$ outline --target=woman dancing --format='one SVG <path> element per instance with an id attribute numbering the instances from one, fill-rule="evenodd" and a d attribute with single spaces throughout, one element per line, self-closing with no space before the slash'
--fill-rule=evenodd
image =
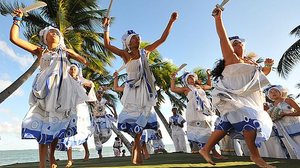
<path id="1" fill-rule="evenodd" d="M 103 157 L 102 152 L 103 144 L 109 140 L 112 134 L 112 126 L 113 122 L 116 122 L 117 118 L 117 113 L 114 105 L 103 97 L 105 91 L 105 87 L 100 87 L 98 91 L 97 92 L 97 100 L 96 102 L 92 104 L 93 108 L 92 119 L 95 131 L 94 132 L 94 141 L 97 152 L 100 159 Z M 112 115 L 107 113 L 106 108 L 108 108 L 108 106 L 112 114 Z"/>
<path id="2" fill-rule="evenodd" d="M 10 31 L 10 38 L 11 42 L 36 56 L 40 61 L 40 70 L 35 79 L 33 84 L 29 102 L 30 106 L 30 110 L 26 115 L 22 123 L 22 139 L 36 139 L 39 144 L 39 168 L 46 168 L 46 159 L 48 146 L 50 143 L 50 167 L 54 168 L 57 167 L 54 156 L 55 149 L 58 139 L 62 139 L 76 134 L 76 124 L 77 120 L 76 111 L 76 105 L 84 102 L 89 99 L 81 86 L 69 75 L 68 70 L 69 63 L 67 56 L 80 62 L 87 65 L 87 61 L 81 56 L 76 53 L 72 50 L 65 47 L 63 36 L 59 30 L 50 26 L 40 31 L 41 42 L 45 45 L 44 47 L 38 46 L 19 38 L 19 25 L 22 19 L 23 13 L 21 10 L 16 10 L 13 24 Z"/>
<path id="3" fill-rule="evenodd" d="M 70 168 L 73 164 L 72 155 L 72 147 L 83 145 L 85 151 L 85 155 L 84 159 L 86 162 L 89 158 L 90 153 L 89 152 L 87 141 L 88 137 L 92 136 L 93 130 L 90 115 L 90 109 L 87 103 L 88 102 L 92 102 L 96 101 L 96 97 L 94 89 L 94 85 L 93 82 L 82 77 L 82 73 L 80 69 L 77 64 L 71 64 L 70 68 L 69 69 L 69 73 L 73 78 L 73 79 L 77 81 L 79 85 L 81 85 L 83 89 L 88 88 L 89 88 L 88 96 L 89 100 L 76 106 L 77 122 L 77 134 L 73 136 L 62 139 L 58 141 L 57 149 L 62 151 L 66 151 L 67 150 L 68 161 L 67 162 L 66 168 Z"/>
<path id="4" fill-rule="evenodd" d="M 213 11 L 217 32 L 220 39 L 221 48 L 224 60 L 220 61 L 216 68 L 212 72 L 214 79 L 218 81 L 212 93 L 213 97 L 213 103 L 220 112 L 221 113 L 221 117 L 214 131 L 206 144 L 199 152 L 208 163 L 215 165 L 210 156 L 209 152 L 218 141 L 219 141 L 229 132 L 233 138 L 244 138 L 249 149 L 250 153 L 250 158 L 254 163 L 260 167 L 274 167 L 269 165 L 261 158 L 257 148 L 261 142 L 266 141 L 270 136 L 272 129 L 272 121 L 266 112 L 263 111 L 264 96 L 261 92 L 261 87 L 265 86 L 269 83 L 265 76 L 271 71 L 273 60 L 269 59 L 265 59 L 265 67 L 261 67 L 244 60 L 245 48 L 243 41 L 245 41 L 237 36 L 228 38 L 222 20 L 222 10 L 216 7 Z"/>
<path id="5" fill-rule="evenodd" d="M 274 124 L 278 131 L 279 137 L 284 137 L 284 138 L 283 142 L 287 149 L 292 160 L 293 159 L 300 159 L 300 108 L 298 104 L 292 99 L 287 97 L 287 90 L 285 89 L 280 85 L 272 85 L 272 86 L 268 88 L 267 96 L 268 96 L 270 100 L 274 101 L 269 110 L 268 111 L 270 115 L 274 122 Z M 280 112 L 276 114 L 275 112 Z"/>
<path id="6" fill-rule="evenodd" d="M 110 44 L 109 31 L 108 32 L 109 19 L 104 17 L 103 24 L 105 28 L 104 33 L 104 43 L 106 48 L 115 54 L 121 57 L 126 65 L 126 71 L 128 75 L 123 95 L 121 100 L 123 107 L 123 109 L 119 116 L 118 125 L 119 129 L 129 133 L 134 137 L 134 141 L 132 163 L 135 164 L 142 164 L 143 160 L 142 156 L 141 151 L 140 141 L 143 129 L 152 128 L 157 129 L 157 121 L 151 122 L 150 117 L 152 107 L 156 105 L 157 96 L 154 83 L 155 79 L 150 69 L 148 62 L 148 58 L 149 54 L 165 41 L 167 38 L 174 22 L 177 18 L 177 14 L 178 13 L 174 12 L 171 17 L 167 26 L 160 39 L 140 50 L 140 36 L 131 30 L 126 32 L 122 38 L 124 49 L 120 49 Z"/>
<path id="7" fill-rule="evenodd" d="M 182 76 L 182 80 L 184 84 L 184 87 L 176 87 L 175 84 L 176 74 L 172 74 L 171 79 L 171 91 L 178 93 L 184 93 L 188 99 L 187 107 L 186 111 L 187 131 L 187 138 L 190 143 L 194 143 L 198 145 L 200 149 L 205 145 L 209 138 L 212 133 L 215 120 L 215 113 L 213 112 L 211 104 L 206 95 L 205 90 L 210 90 L 212 87 L 210 71 L 209 69 L 206 71 L 208 79 L 206 85 L 200 85 L 197 83 L 198 78 L 196 74 L 187 72 Z M 212 151 L 215 158 L 220 159 L 227 159 L 221 155 L 213 147 Z"/>

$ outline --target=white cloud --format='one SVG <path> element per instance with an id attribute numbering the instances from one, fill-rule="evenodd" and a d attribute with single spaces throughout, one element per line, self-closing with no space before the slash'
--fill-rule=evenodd
<path id="1" fill-rule="evenodd" d="M 13 83 L 12 82 L 8 80 L 4 80 L 0 79 L 0 92 L 7 88 L 9 86 L 11 86 L 9 85 Z M 13 96 L 22 96 L 24 93 L 22 89 L 20 88 L 16 90 L 12 95 Z"/>
<path id="2" fill-rule="evenodd" d="M 34 59 L 31 55 L 27 54 L 28 55 L 19 56 L 19 54 L 18 54 L 4 41 L 0 40 L 0 51 L 4 53 L 4 55 L 8 57 L 14 61 L 21 65 L 22 68 L 30 66 L 34 61 Z"/>
<path id="3" fill-rule="evenodd" d="M 21 123 L 22 123 L 20 119 L 15 118 L 10 122 L 1 122 L 0 125 L 0 134 L 6 134 L 4 133 L 15 134 L 20 134 L 21 132 Z"/>
<path id="4" fill-rule="evenodd" d="M 6 114 L 7 115 L 12 113 L 13 112 L 9 109 L 4 108 L 0 108 L 0 114 L 3 113 L 1 114 Z"/>

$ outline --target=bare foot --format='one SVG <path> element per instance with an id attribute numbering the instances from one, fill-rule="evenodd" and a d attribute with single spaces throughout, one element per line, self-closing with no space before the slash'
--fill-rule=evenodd
<path id="1" fill-rule="evenodd" d="M 260 157 L 250 157 L 251 162 L 252 161 L 258 166 L 262 168 L 276 168 L 276 166 L 273 166 L 268 164 Z"/>
<path id="2" fill-rule="evenodd" d="M 88 152 L 85 153 L 84 161 L 88 161 L 89 159 L 90 153 Z"/>
<path id="3" fill-rule="evenodd" d="M 150 157 L 149 153 L 146 153 L 143 155 L 145 160 L 151 159 L 150 158 Z"/>
<path id="4" fill-rule="evenodd" d="M 142 152 L 145 160 L 146 160 L 150 159 L 150 155 L 147 150 L 146 146 L 142 146 Z"/>
<path id="5" fill-rule="evenodd" d="M 134 143 L 133 143 L 132 147 L 132 151 L 131 160 L 133 164 L 133 159 L 135 156 L 135 152 L 134 152 L 136 147 Z"/>
<path id="6" fill-rule="evenodd" d="M 141 152 L 141 151 L 136 148 L 135 148 L 133 155 L 132 163 L 135 165 L 141 165 L 143 162 L 143 156 Z"/>
<path id="7" fill-rule="evenodd" d="M 212 150 L 213 156 L 213 158 L 220 160 L 226 160 L 229 158 L 227 157 L 226 157 L 220 154 L 215 150 Z"/>
<path id="8" fill-rule="evenodd" d="M 71 168 L 73 164 L 73 162 L 72 161 L 68 161 L 66 166 L 64 167 L 67 168 Z"/>
<path id="9" fill-rule="evenodd" d="M 200 149 L 199 152 L 200 155 L 209 163 L 213 165 L 215 165 L 217 164 L 213 162 L 211 158 L 209 153 L 203 149 Z"/>
<path id="10" fill-rule="evenodd" d="M 50 167 L 53 168 L 57 168 L 57 164 L 55 158 L 56 157 L 50 157 L 49 159 L 50 163 Z"/>
<path id="11" fill-rule="evenodd" d="M 58 167 L 56 163 L 49 164 L 51 165 L 51 168 L 57 168 Z"/>

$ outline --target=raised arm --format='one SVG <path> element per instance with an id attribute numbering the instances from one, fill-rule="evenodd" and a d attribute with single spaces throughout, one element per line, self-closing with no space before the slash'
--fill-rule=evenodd
<path id="1" fill-rule="evenodd" d="M 159 39 L 153 43 L 145 47 L 145 51 L 146 50 L 150 52 L 154 50 L 166 40 L 171 30 L 173 24 L 177 18 L 178 15 L 177 12 L 173 12 L 169 21 L 166 28 L 165 29 L 161 37 L 159 38 L 161 39 Z"/>
<path id="2" fill-rule="evenodd" d="M 14 17 L 14 21 L 10 31 L 10 41 L 14 44 L 27 51 L 34 55 L 35 55 L 39 58 L 41 57 L 42 49 L 41 47 L 37 46 L 19 38 L 19 31 L 20 27 L 19 27 L 21 20 L 23 16 L 23 12 L 22 11 L 18 9 L 19 10 L 14 11 L 14 13 L 16 16 Z"/>
<path id="3" fill-rule="evenodd" d="M 124 87 L 118 85 L 118 72 L 114 72 L 113 76 L 114 78 L 113 89 L 118 92 L 123 92 L 124 91 Z"/>
<path id="4" fill-rule="evenodd" d="M 207 76 L 207 83 L 208 84 L 204 85 L 201 86 L 203 90 L 207 90 L 211 89 L 213 85 L 212 86 L 211 77 L 211 70 L 209 69 L 206 70 Z"/>
<path id="5" fill-rule="evenodd" d="M 82 63 L 83 64 L 87 66 L 89 65 L 89 63 L 85 58 L 74 51 L 75 50 L 69 49 L 64 49 L 68 54 L 69 57 L 77 61 Z"/>
<path id="6" fill-rule="evenodd" d="M 110 19 L 105 17 L 106 18 L 103 18 L 102 22 L 104 29 L 104 44 L 105 48 L 112 52 L 113 53 L 119 56 L 125 60 L 126 60 L 124 51 L 110 44 L 109 29 Z"/>
<path id="7" fill-rule="evenodd" d="M 222 53 L 223 57 L 225 61 L 225 64 L 228 65 L 239 62 L 239 60 L 235 53 L 234 54 L 234 50 L 229 40 L 223 23 L 222 18 L 222 10 L 218 8 L 216 8 L 212 11 L 217 14 L 214 16 L 215 20 L 216 28 L 218 36 L 219 36 Z"/>
<path id="8" fill-rule="evenodd" d="M 271 72 L 273 64 L 274 64 L 274 60 L 269 58 L 267 58 L 264 62 L 265 65 L 264 66 L 262 69 L 262 72 L 266 75 L 267 75 Z"/>
<path id="9" fill-rule="evenodd" d="M 285 113 L 285 112 L 280 115 L 285 116 L 300 116 L 300 108 L 298 104 L 292 99 L 288 98 L 286 98 L 285 102 L 286 100 L 286 104 L 287 102 L 293 109 L 294 107 L 295 111 L 294 113 Z"/>
<path id="10" fill-rule="evenodd" d="M 188 88 L 182 87 L 176 87 L 175 85 L 175 81 L 176 77 L 174 76 L 176 75 L 174 72 L 172 75 L 171 73 L 171 78 L 170 87 L 172 88 L 170 88 L 172 92 L 178 93 L 182 93 L 187 94 L 185 93 L 189 91 Z"/>

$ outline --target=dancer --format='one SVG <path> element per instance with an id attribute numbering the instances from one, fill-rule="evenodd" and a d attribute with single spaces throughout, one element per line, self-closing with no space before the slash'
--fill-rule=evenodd
<path id="1" fill-rule="evenodd" d="M 46 158 L 48 145 L 51 144 L 50 157 L 50 167 L 57 167 L 54 156 L 55 147 L 58 139 L 62 139 L 76 134 L 76 124 L 77 120 L 76 113 L 76 105 L 83 103 L 88 99 L 83 89 L 68 73 L 68 66 L 69 62 L 67 56 L 80 62 L 87 65 L 87 61 L 81 56 L 76 53 L 72 50 L 65 47 L 63 36 L 59 30 L 50 26 L 40 31 L 41 42 L 46 46 L 43 47 L 37 46 L 19 38 L 19 25 L 22 19 L 23 13 L 21 10 L 16 10 L 13 24 L 10 31 L 10 38 L 11 42 L 36 56 L 40 61 L 40 71 L 37 75 L 34 81 L 29 101 L 30 109 L 26 115 L 22 123 L 22 139 L 36 139 L 39 144 L 39 168 L 46 168 Z"/>
<path id="2" fill-rule="evenodd" d="M 172 74 L 171 79 L 171 91 L 178 93 L 184 93 L 189 100 L 187 106 L 186 112 L 187 128 L 187 137 L 189 142 L 198 144 L 200 149 L 205 145 L 213 130 L 213 126 L 216 118 L 211 106 L 211 104 L 206 95 L 205 90 L 211 89 L 212 85 L 210 77 L 210 71 L 208 68 L 206 72 L 208 79 L 206 85 L 198 85 L 200 84 L 195 82 L 199 80 L 196 74 L 187 72 L 182 76 L 182 80 L 184 84 L 184 87 L 176 87 L 175 84 L 176 74 Z M 213 147 L 212 151 L 215 158 L 222 159 L 227 159 L 221 155 Z"/>
<path id="3" fill-rule="evenodd" d="M 292 159 L 300 159 L 300 108 L 298 104 L 292 99 L 291 98 L 287 98 L 287 90 L 285 89 L 280 85 L 273 85 L 266 90 L 268 90 L 267 95 L 270 100 L 274 101 L 273 103 L 273 107 L 272 107 L 267 111 L 270 113 L 271 117 L 273 120 L 278 131 L 279 137 L 284 137 L 283 142 L 287 149 L 289 154 Z M 275 113 L 278 112 L 277 114 Z"/>
<path id="4" fill-rule="evenodd" d="M 118 122 L 118 128 L 130 134 L 135 138 L 134 142 L 132 162 L 134 164 L 142 164 L 143 160 L 141 152 L 140 140 L 143 129 L 152 128 L 157 129 L 157 121 L 151 121 L 149 115 L 150 117 L 152 107 L 156 105 L 157 96 L 154 83 L 155 79 L 149 67 L 148 61 L 147 59 L 148 55 L 166 40 L 168 36 L 172 26 L 174 22 L 177 18 L 177 14 L 178 13 L 174 12 L 171 17 L 167 26 L 160 39 L 140 50 L 140 36 L 131 30 L 126 32 L 122 38 L 124 48 L 123 50 L 111 45 L 108 31 L 109 19 L 105 17 L 103 21 L 104 29 L 104 43 L 106 48 L 115 54 L 120 56 L 123 60 L 126 65 L 126 71 L 128 75 L 126 84 L 124 89 L 124 93 L 121 100 L 123 107 L 124 107 L 120 115 Z"/>
<path id="5" fill-rule="evenodd" d="M 151 140 L 156 137 L 152 135 L 155 134 L 156 129 L 144 129 L 142 133 L 141 140 L 140 139 L 141 148 L 142 146 L 141 152 L 144 157 L 145 160 L 150 159 L 149 148 L 150 150 L 148 143 L 149 145 L 150 140 Z M 118 83 L 118 72 L 116 71 L 113 75 L 114 79 L 113 86 L 114 90 L 118 92 L 123 92 L 125 87 L 123 86 L 119 86 Z M 152 119 L 152 123 L 157 120 L 156 114 L 152 112 L 150 115 L 149 120 L 151 121 Z M 132 148 L 133 150 L 133 147 Z"/>
<path id="6" fill-rule="evenodd" d="M 100 159 L 103 157 L 102 152 L 103 144 L 108 141 L 112 134 L 112 130 L 111 132 L 113 122 L 116 122 L 117 118 L 118 118 L 116 110 L 114 105 L 105 99 L 103 97 L 105 91 L 105 87 L 100 87 L 96 94 L 97 98 L 97 101 L 93 104 L 93 119 L 92 119 L 95 130 L 94 133 L 94 142 Z M 112 110 L 110 109 L 113 115 L 109 114 L 107 114 L 106 109 L 105 111 L 107 105 L 108 106 L 112 108 Z"/>
<path id="7" fill-rule="evenodd" d="M 77 118 L 77 134 L 75 135 L 58 141 L 57 149 L 63 151 L 67 150 L 68 161 L 67 162 L 66 168 L 70 168 L 73 164 L 72 155 L 72 147 L 78 146 L 82 144 L 84 148 L 85 152 L 85 156 L 84 159 L 86 162 L 89 158 L 90 153 L 89 152 L 87 141 L 88 137 L 92 135 L 93 131 L 90 115 L 90 110 L 86 102 L 93 102 L 97 100 L 95 95 L 94 86 L 93 82 L 82 77 L 82 73 L 79 67 L 75 64 L 71 64 L 70 68 L 69 69 L 69 73 L 73 78 L 75 80 L 81 85 L 83 89 L 86 87 L 90 88 L 89 91 L 88 96 L 89 100 L 76 106 Z"/>
<path id="8" fill-rule="evenodd" d="M 212 92 L 213 98 L 213 103 L 220 113 L 221 117 L 214 131 L 206 144 L 199 152 L 208 163 L 215 165 L 210 156 L 209 152 L 217 142 L 218 142 L 229 132 L 233 138 L 244 138 L 249 149 L 250 153 L 250 158 L 254 163 L 260 167 L 274 167 L 269 165 L 261 158 L 257 148 L 261 142 L 266 141 L 270 136 L 273 124 L 267 113 L 263 111 L 264 97 L 261 92 L 260 88 L 270 83 L 265 76 L 270 72 L 273 64 L 273 59 L 265 59 L 265 66 L 262 67 L 243 61 L 245 49 L 243 41 L 245 40 L 235 36 L 228 39 L 222 20 L 222 9 L 216 8 L 212 11 L 217 14 L 214 16 L 218 35 L 220 39 L 221 48 L 224 60 L 220 61 L 216 68 L 211 72 L 217 82 L 215 88 Z"/>
<path id="9" fill-rule="evenodd" d="M 186 122 L 184 118 L 179 114 L 178 115 L 177 108 L 175 107 L 173 107 L 172 110 L 173 115 L 170 117 L 169 118 L 169 127 L 171 128 L 172 132 L 172 138 L 175 148 L 175 152 L 187 152 L 186 146 L 185 135 L 185 134 L 183 130 L 183 124 Z"/>

